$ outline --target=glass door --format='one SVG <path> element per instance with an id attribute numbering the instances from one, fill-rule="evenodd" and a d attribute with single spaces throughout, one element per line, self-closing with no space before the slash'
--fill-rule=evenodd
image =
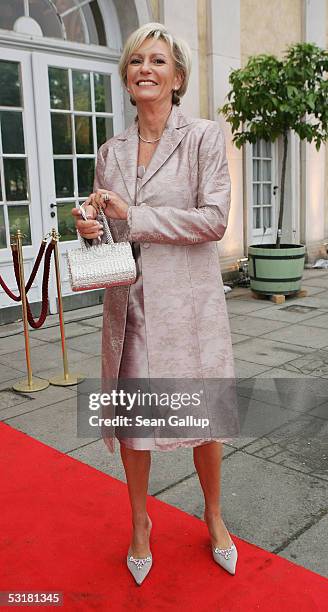
<path id="1" fill-rule="evenodd" d="M 250 244 L 268 244 L 275 241 L 275 231 L 277 220 L 276 208 L 278 199 L 276 169 L 276 144 L 259 139 L 249 147 L 251 151 L 251 168 L 248 175 L 249 229 L 249 234 Z"/>
<path id="2" fill-rule="evenodd" d="M 33 71 L 35 75 L 35 96 L 38 120 L 37 125 L 38 146 L 40 153 L 40 180 L 42 196 L 42 211 L 43 227 L 48 230 L 55 226 L 60 235 L 61 270 L 63 295 L 71 294 L 65 257 L 63 256 L 69 249 L 78 247 L 74 222 L 71 213 L 72 206 L 83 202 L 92 190 L 97 152 L 99 146 L 114 135 L 123 130 L 122 111 L 122 90 L 118 74 L 117 65 L 105 62 L 98 62 L 33 53 Z"/>
<path id="3" fill-rule="evenodd" d="M 25 273 L 27 281 L 42 239 L 41 207 L 38 174 L 38 162 L 35 129 L 35 122 L 30 53 L 11 49 L 1 48 L 0 73 L 0 272 L 9 288 L 17 294 L 17 288 L 13 268 L 10 244 L 18 228 L 23 234 Z M 31 288 L 28 296 L 31 302 L 39 301 L 41 297 L 40 284 L 40 275 L 38 274 Z M 0 288 L 0 308 L 17 305 Z"/>

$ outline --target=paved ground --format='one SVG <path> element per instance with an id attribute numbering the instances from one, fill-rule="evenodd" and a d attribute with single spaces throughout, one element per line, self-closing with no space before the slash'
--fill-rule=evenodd
<path id="1" fill-rule="evenodd" d="M 222 503 L 224 520 L 231 533 L 328 577 L 328 426 L 328 271 L 307 268 L 304 275 L 303 287 L 308 289 L 309 296 L 301 299 L 291 298 L 282 305 L 275 305 L 266 300 L 255 300 L 248 289 L 234 289 L 227 297 L 233 339 L 242 421 L 242 435 L 233 445 L 225 444 L 222 472 Z M 114 457 L 110 455 L 101 440 L 78 438 L 76 434 L 76 388 L 51 387 L 38 393 L 21 395 L 12 391 L 11 385 L 25 375 L 25 356 L 21 322 L 0 327 L 0 418 L 11 426 L 117 478 L 125 480 L 118 447 Z M 149 493 L 200 518 L 203 508 L 202 496 L 193 462 L 191 449 L 180 449 L 173 452 L 153 452 Z M 65 313 L 65 321 L 70 370 L 83 372 L 96 377 L 100 371 L 100 353 L 101 305 Z M 60 340 L 57 316 L 50 316 L 41 330 L 31 332 L 33 374 L 45 378 L 61 372 Z"/>

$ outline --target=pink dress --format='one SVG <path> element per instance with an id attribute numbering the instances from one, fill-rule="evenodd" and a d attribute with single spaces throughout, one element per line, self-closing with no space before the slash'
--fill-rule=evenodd
<path id="1" fill-rule="evenodd" d="M 142 267 L 139 243 L 133 242 L 132 247 L 136 262 L 137 276 L 136 282 L 130 286 L 128 308 L 124 342 L 119 374 L 119 379 L 134 379 L 139 378 L 145 380 L 149 380 L 148 354 L 145 327 L 142 269 Z M 229 442 L 232 438 L 208 438 L 194 439 L 186 438 L 180 439 L 172 438 L 170 439 L 157 436 L 155 431 L 146 438 L 138 437 L 134 437 L 120 436 L 120 427 L 115 427 L 115 435 L 123 444 L 129 448 L 137 450 L 173 450 L 179 447 L 191 447 L 198 446 L 213 441 Z M 138 166 L 137 177 L 137 189 L 145 170 L 144 166 Z"/>

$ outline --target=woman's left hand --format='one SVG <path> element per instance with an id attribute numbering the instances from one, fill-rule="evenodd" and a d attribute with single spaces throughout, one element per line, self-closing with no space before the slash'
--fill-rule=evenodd
<path id="1" fill-rule="evenodd" d="M 108 218 L 115 219 L 120 219 L 127 220 L 128 204 L 118 196 L 115 192 L 107 190 L 102 189 L 98 189 L 95 193 L 90 194 L 84 205 L 91 205 L 98 211 L 102 208 L 105 214 Z M 107 199 L 104 197 L 105 195 Z"/>

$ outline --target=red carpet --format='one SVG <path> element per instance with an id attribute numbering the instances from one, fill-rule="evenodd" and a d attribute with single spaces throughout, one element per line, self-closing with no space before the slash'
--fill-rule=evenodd
<path id="1" fill-rule="evenodd" d="M 328 583 L 327 579 L 233 536 L 239 551 L 236 576 L 231 576 L 212 561 L 205 523 L 151 497 L 148 507 L 153 523 L 152 548 L 154 563 L 151 573 L 142 586 L 138 587 L 125 566 L 125 559 L 130 537 L 130 516 L 127 489 L 125 484 L 57 451 L 2 423 L 0 427 L 0 449 L 2 474 L 1 495 L 1 530 L 0 591 L 63 591 L 65 605 L 59 609 L 71 612 L 83 610 L 112 611 L 182 611 L 249 612 L 261 610 L 265 612 L 288 611 L 307 612 L 328 610 Z M 50 607 L 32 607 L 28 609 L 55 609 Z M 0 611 L 18 609 L 10 607 L 1 607 Z"/>

